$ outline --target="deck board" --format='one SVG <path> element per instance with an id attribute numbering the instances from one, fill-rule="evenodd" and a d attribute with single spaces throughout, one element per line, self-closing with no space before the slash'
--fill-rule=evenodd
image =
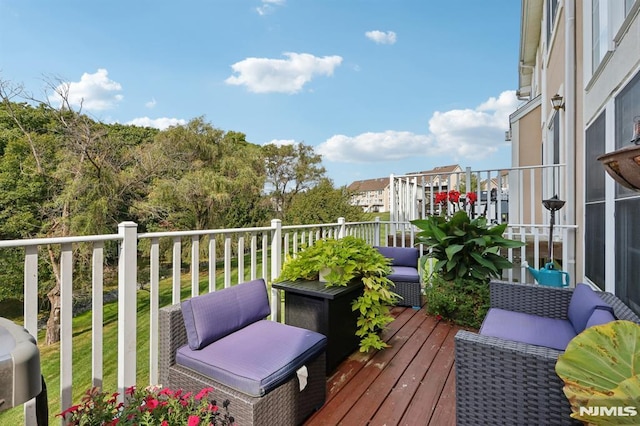
<path id="1" fill-rule="evenodd" d="M 327 380 L 327 400 L 324 406 L 305 422 L 306 426 L 347 425 L 437 425 L 455 424 L 455 378 L 453 366 L 453 337 L 460 328 L 427 315 L 425 311 L 408 308 L 394 308 L 392 312 L 395 318 L 381 336 L 391 346 L 384 350 L 365 354 L 356 352 L 343 362 Z"/>

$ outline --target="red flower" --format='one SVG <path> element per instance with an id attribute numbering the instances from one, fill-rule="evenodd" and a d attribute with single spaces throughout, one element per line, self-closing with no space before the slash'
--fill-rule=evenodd
<path id="1" fill-rule="evenodd" d="M 447 193 L 445 192 L 439 192 L 435 194 L 435 203 L 438 204 L 438 203 L 443 204 L 447 202 Z"/>
<path id="2" fill-rule="evenodd" d="M 449 201 L 452 202 L 456 203 L 459 202 L 460 192 L 455 190 L 451 190 L 448 195 Z"/>
<path id="3" fill-rule="evenodd" d="M 477 194 L 474 192 L 468 192 L 466 195 L 466 199 L 469 204 L 475 204 L 475 203 L 477 200 Z"/>
<path id="4" fill-rule="evenodd" d="M 135 386 L 131 386 L 125 390 L 125 395 L 133 395 L 135 392 Z"/>
<path id="5" fill-rule="evenodd" d="M 169 426 L 169 423 L 165 420 L 163 420 L 161 424 L 161 426 Z"/>
<path id="6" fill-rule="evenodd" d="M 437 316 L 436 314 L 436 319 L 437 321 L 441 321 L 442 320 L 442 316 L 438 314 Z"/>
<path id="7" fill-rule="evenodd" d="M 200 420 L 200 418 L 199 417 L 194 415 L 190 415 L 188 419 L 188 426 L 196 426 L 199 424 Z"/>
<path id="8" fill-rule="evenodd" d="M 73 413 L 79 410 L 81 406 L 77 405 L 73 405 L 59 414 L 57 415 L 63 418 L 68 414 Z"/>

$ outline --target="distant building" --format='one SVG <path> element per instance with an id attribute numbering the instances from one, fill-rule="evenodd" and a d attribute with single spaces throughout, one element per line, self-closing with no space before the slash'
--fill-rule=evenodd
<path id="1" fill-rule="evenodd" d="M 460 174 L 464 171 L 459 165 L 455 164 L 456 165 L 439 166 L 429 170 L 408 173 L 407 175 L 424 177 L 424 184 L 425 188 L 430 188 L 434 192 L 446 191 L 450 188 L 454 188 L 458 186 L 458 182 L 464 182 L 464 177 Z M 421 180 L 417 184 L 422 185 Z"/>
<path id="2" fill-rule="evenodd" d="M 364 212 L 385 212 L 389 211 L 389 193 L 390 177 L 379 178 L 355 181 L 348 186 L 348 190 L 353 193 L 351 201 L 351 205 L 361 206 Z"/>

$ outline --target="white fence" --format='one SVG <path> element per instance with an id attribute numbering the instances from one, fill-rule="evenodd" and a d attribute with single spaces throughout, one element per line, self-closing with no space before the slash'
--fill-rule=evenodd
<path id="1" fill-rule="evenodd" d="M 74 360 L 73 333 L 74 248 L 85 243 L 91 252 L 92 354 L 91 368 L 92 386 L 101 386 L 103 382 L 104 352 L 116 349 L 104 347 L 103 324 L 103 295 L 105 276 L 105 244 L 116 244 L 118 248 L 118 300 L 117 389 L 123 395 L 125 389 L 136 384 L 137 370 L 137 303 L 139 287 L 148 284 L 140 276 L 141 265 L 148 262 L 149 272 L 148 279 L 150 336 L 148 384 L 158 384 L 158 315 L 163 263 L 161 247 L 170 246 L 170 275 L 172 283 L 172 303 L 178 303 L 185 295 L 185 289 L 192 296 L 199 294 L 202 280 L 207 279 L 207 291 L 215 291 L 220 279 L 225 287 L 263 276 L 268 282 L 278 276 L 283 260 L 288 256 L 324 237 L 340 238 L 347 235 L 363 238 L 372 245 L 389 245 L 414 246 L 416 229 L 408 222 L 392 222 L 380 221 L 347 223 L 341 218 L 335 223 L 298 226 L 282 226 L 280 220 L 273 220 L 269 227 L 145 233 L 138 233 L 136 224 L 132 222 L 120 223 L 117 234 L 75 237 L 0 241 L 0 256 L 4 248 L 24 247 L 24 326 L 34 337 L 38 334 L 38 259 L 41 249 L 54 246 L 60 253 L 61 304 L 60 309 L 60 407 L 50 407 L 50 411 L 59 412 L 72 405 Z M 507 237 L 527 241 L 528 245 L 519 249 L 509 250 L 508 257 L 517 263 L 522 259 L 531 258 L 530 264 L 537 265 L 544 256 L 543 246 L 545 225 L 515 225 L 508 228 Z M 277 290 L 271 289 L 272 319 L 280 320 L 280 296 Z M 25 424 L 35 424 L 34 402 L 25 405 Z M 556 227 L 555 239 L 561 242 L 574 230 L 569 226 Z M 526 270 L 507 271 L 507 279 L 527 281 Z M 180 283 L 184 277 L 183 264 L 189 264 L 190 290 Z"/>

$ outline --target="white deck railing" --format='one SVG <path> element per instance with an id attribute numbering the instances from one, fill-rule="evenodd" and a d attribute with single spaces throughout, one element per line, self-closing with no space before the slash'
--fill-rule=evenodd
<path id="1" fill-rule="evenodd" d="M 87 244 L 92 254 L 91 290 L 92 306 L 92 386 L 101 386 L 103 382 L 104 350 L 112 350 L 103 346 L 103 300 L 105 257 L 105 243 L 112 242 L 118 245 L 118 304 L 117 389 L 123 395 L 125 389 L 136 384 L 137 370 L 137 293 L 139 289 L 139 263 L 141 259 L 149 263 L 150 325 L 149 372 L 149 385 L 158 384 L 158 319 L 161 273 L 161 244 L 170 244 L 171 259 L 172 303 L 179 303 L 182 296 L 183 261 L 189 265 L 190 291 L 191 296 L 199 295 L 201 267 L 208 280 L 208 291 L 215 291 L 219 276 L 225 287 L 260 277 L 270 281 L 279 275 L 282 263 L 286 256 L 297 252 L 303 247 L 325 237 L 339 238 L 350 235 L 362 238 L 372 245 L 387 245 L 412 246 L 415 242 L 415 228 L 408 222 L 371 221 L 347 223 L 341 217 L 336 223 L 296 226 L 282 226 L 280 220 L 273 220 L 269 227 L 142 233 L 138 233 L 136 223 L 124 222 L 119 225 L 117 234 L 75 237 L 0 241 L 0 256 L 4 248 L 24 247 L 24 327 L 37 338 L 38 331 L 38 257 L 40 248 L 52 246 L 60 250 L 61 305 L 60 310 L 60 407 L 50 407 L 50 411 L 59 412 L 72 405 L 73 377 L 73 333 L 72 324 L 74 268 L 74 248 L 81 244 Z M 520 249 L 509 250 L 508 257 L 518 263 L 518 259 L 531 259 L 530 264 L 537 266 L 544 255 L 539 248 L 545 241 L 545 225 L 516 225 L 508 228 L 507 237 L 527 241 L 528 245 Z M 271 289 L 272 319 L 280 320 L 280 296 L 277 290 Z M 25 424 L 35 424 L 34 401 L 25 404 Z M 555 240 L 564 241 L 567 234 L 575 231 L 570 226 L 556 227 Z M 506 278 L 527 281 L 526 271 L 508 271 Z M 185 248 L 189 250 L 189 256 L 182 256 Z M 49 388 L 49 395 L 56 391 Z"/>

